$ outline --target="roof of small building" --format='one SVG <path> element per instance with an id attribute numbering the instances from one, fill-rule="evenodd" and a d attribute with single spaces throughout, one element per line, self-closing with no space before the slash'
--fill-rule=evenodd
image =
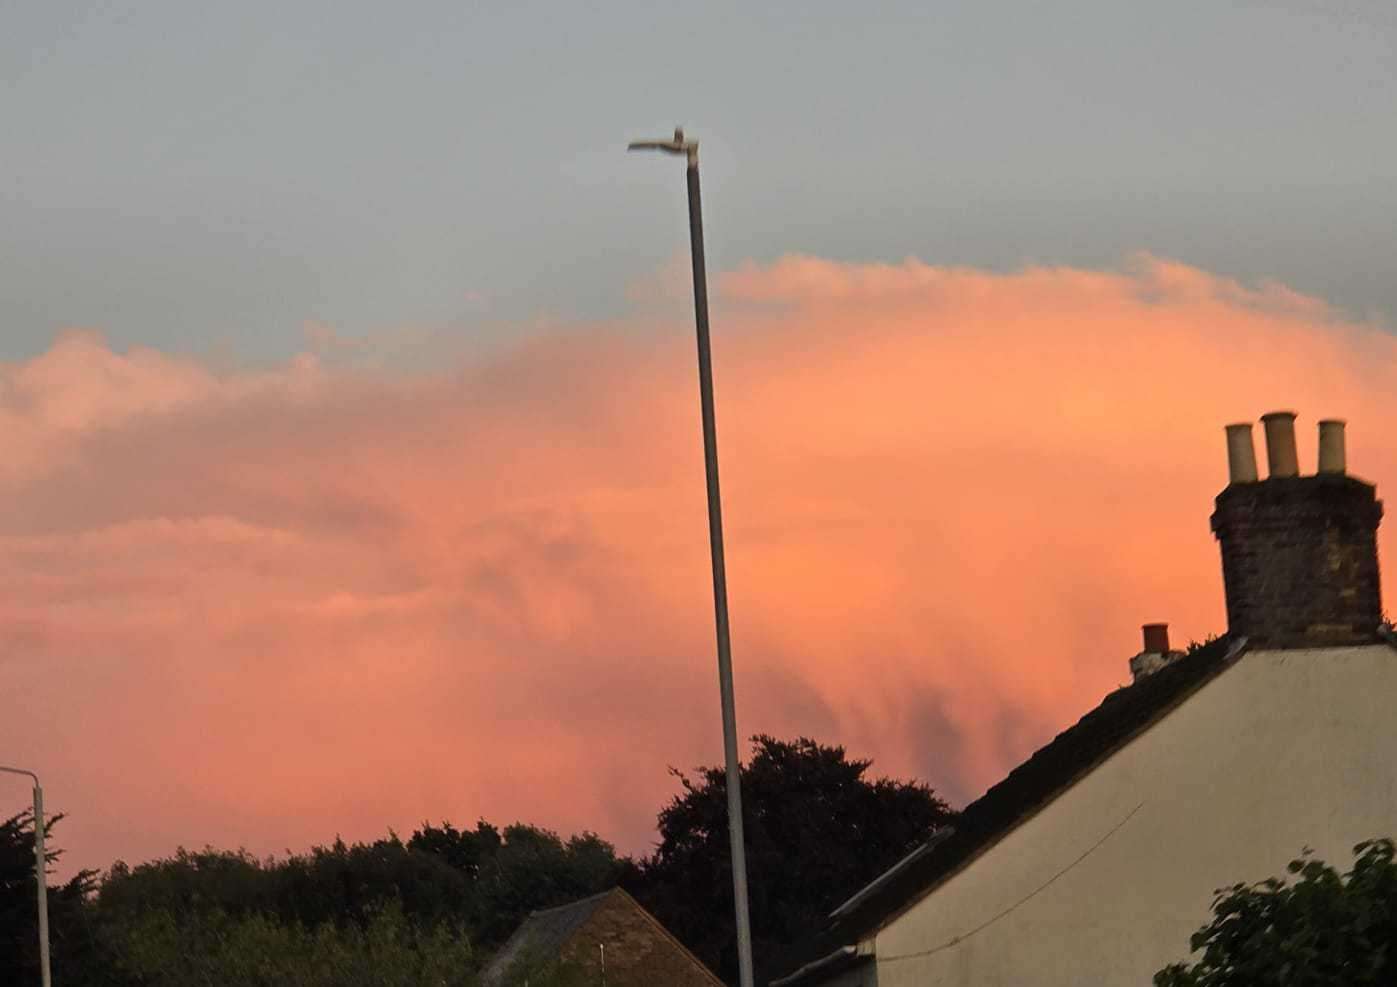
<path id="1" fill-rule="evenodd" d="M 527 954 L 552 956 L 557 954 L 576 930 L 614 893 L 625 893 L 617 887 L 561 906 L 532 912 L 499 950 L 482 975 L 482 982 L 488 985 L 500 982 L 515 962 Z"/>
<path id="2" fill-rule="evenodd" d="M 930 849 L 912 854 L 837 908 L 826 928 L 794 950 L 779 967 L 783 974 L 771 983 L 794 984 L 808 982 L 810 974 L 842 968 L 858 960 L 852 947 L 888 923 L 1071 786 L 1118 749 L 1236 661 L 1245 650 L 1246 640 L 1223 637 L 1207 644 L 1151 674 L 1106 696 L 1101 703 L 962 810 L 949 833 L 943 830 L 932 837 Z"/>
<path id="3" fill-rule="evenodd" d="M 722 982 L 681 942 L 624 889 L 617 887 L 564 905 L 532 912 L 500 949 L 482 974 L 481 981 L 487 987 L 503 983 L 515 963 L 526 957 L 551 959 L 559 956 L 569 941 L 603 905 L 616 898 L 639 921 L 649 924 L 674 947 L 675 954 L 684 957 L 692 966 L 693 973 L 715 987 L 722 987 Z"/>

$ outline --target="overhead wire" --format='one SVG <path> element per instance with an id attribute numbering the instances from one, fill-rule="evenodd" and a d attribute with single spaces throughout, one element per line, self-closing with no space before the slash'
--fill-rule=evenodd
<path id="1" fill-rule="evenodd" d="M 878 964 L 898 962 L 930 956 L 949 949 L 976 935 L 1010 914 L 1046 889 L 1092 854 L 1129 822 L 1146 802 L 1141 802 L 1086 850 L 1043 883 L 1016 901 L 977 926 L 937 946 L 913 952 L 891 956 L 877 956 Z"/>

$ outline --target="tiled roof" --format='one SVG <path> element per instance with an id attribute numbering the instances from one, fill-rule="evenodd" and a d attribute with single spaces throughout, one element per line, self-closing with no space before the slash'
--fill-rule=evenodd
<path id="1" fill-rule="evenodd" d="M 516 963 L 525 959 L 546 964 L 563 957 L 565 950 L 576 935 L 592 936 L 618 932 L 617 919 L 629 930 L 618 937 L 613 944 L 634 954 L 640 942 L 633 933 L 647 926 L 654 932 L 648 941 L 651 946 L 665 945 L 669 948 L 639 948 L 639 954 L 645 957 L 641 965 L 626 967 L 624 960 L 615 968 L 613 982 L 633 984 L 639 975 L 646 984 L 652 979 L 668 984 L 703 984 L 707 987 L 723 987 L 723 983 L 652 915 L 621 887 L 615 888 L 562 906 L 532 912 L 489 963 L 481 977 L 483 987 L 495 987 L 506 982 Z M 609 903 L 619 907 L 597 915 Z"/>
<path id="2" fill-rule="evenodd" d="M 884 925 L 1053 799 L 1131 739 L 1235 661 L 1247 642 L 1220 638 L 1106 697 L 1098 706 L 1052 740 L 960 813 L 949 836 L 942 835 L 933 850 L 908 861 L 898 872 L 885 874 L 845 905 L 825 929 L 799 947 L 780 966 L 782 977 L 853 946 Z M 788 983 L 814 982 L 804 975 Z"/>
<path id="3" fill-rule="evenodd" d="M 482 983 L 487 985 L 500 984 L 512 965 L 524 955 L 556 956 L 570 937 L 617 888 L 561 906 L 532 912 L 498 952 L 482 975 Z"/>

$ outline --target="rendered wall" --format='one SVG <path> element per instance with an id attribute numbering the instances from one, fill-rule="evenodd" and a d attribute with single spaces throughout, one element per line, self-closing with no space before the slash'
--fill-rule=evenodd
<path id="1" fill-rule="evenodd" d="M 1340 871 L 1349 868 L 1352 844 L 1378 835 L 1397 835 L 1397 717 L 1391 714 L 1397 691 L 1397 650 L 1383 644 L 1321 651 L 1251 652 L 877 935 L 878 987 L 1077 985 L 1149 985 L 1154 972 L 1168 962 L 1187 959 L 1189 936 L 1207 920 L 1215 888 L 1284 874 L 1285 865 L 1307 845 Z M 978 932 L 971 931 L 1007 909 L 1013 909 Z M 1085 853 L 1085 857 L 1055 880 L 1053 876 Z"/>

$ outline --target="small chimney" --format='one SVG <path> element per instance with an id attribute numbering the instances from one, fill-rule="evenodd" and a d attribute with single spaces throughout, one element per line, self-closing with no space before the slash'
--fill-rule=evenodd
<path id="1" fill-rule="evenodd" d="M 1226 426 L 1229 470 L 1229 482 L 1234 483 L 1257 483 L 1258 475 L 1251 423 L 1238 423 Z"/>
<path id="2" fill-rule="evenodd" d="M 1330 419 L 1321 421 L 1318 426 L 1319 432 L 1318 474 L 1344 474 L 1346 470 L 1345 421 Z"/>
<path id="3" fill-rule="evenodd" d="M 1268 470 L 1270 478 L 1284 478 L 1298 476 L 1298 462 L 1294 426 L 1296 413 L 1285 411 L 1277 411 L 1262 416 L 1267 448 Z"/>
<path id="4" fill-rule="evenodd" d="M 1142 625 L 1143 639 L 1143 651 L 1131 658 L 1129 664 L 1134 682 L 1150 675 L 1181 657 L 1183 653 L 1169 650 L 1168 623 L 1153 623 Z"/>
<path id="5" fill-rule="evenodd" d="M 1277 412 L 1264 416 L 1270 475 L 1265 481 L 1251 483 L 1237 466 L 1239 426 L 1227 427 L 1230 483 L 1217 497 L 1211 525 L 1221 547 L 1229 632 L 1263 647 L 1299 648 L 1361 643 L 1376 640 L 1382 614 L 1376 535 L 1383 511 L 1373 486 L 1346 474 L 1343 421 L 1329 419 L 1320 423 L 1319 474 L 1305 477 L 1297 475 L 1293 412 Z"/>

